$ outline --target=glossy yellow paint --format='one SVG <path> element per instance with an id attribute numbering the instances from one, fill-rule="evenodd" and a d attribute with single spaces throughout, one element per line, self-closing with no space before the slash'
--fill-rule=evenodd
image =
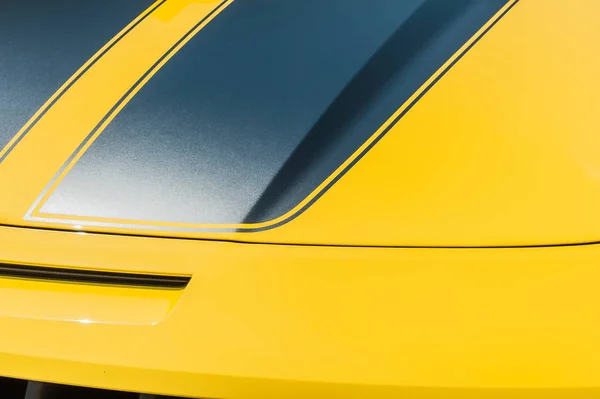
<path id="1" fill-rule="evenodd" d="M 483 397 L 535 397 L 580 398 L 600 395 L 600 321 L 598 317 L 600 268 L 600 246 L 505 249 L 410 249 L 307 247 L 174 240 L 0 228 L 0 261 L 87 267 L 108 270 L 163 272 L 194 275 L 167 318 L 156 324 L 142 324 L 127 305 L 128 296 L 119 299 L 116 288 L 111 302 L 97 301 L 98 311 L 110 311 L 117 322 L 88 318 L 86 323 L 65 320 L 81 317 L 81 306 L 75 298 L 67 302 L 57 299 L 62 292 L 72 292 L 71 285 L 54 284 L 55 297 L 48 297 L 35 312 L 16 317 L 4 313 L 14 305 L 6 295 L 0 306 L 0 375 L 109 388 L 217 398 L 404 397 L 444 398 Z M 11 286 L 28 294 L 45 290 L 42 283 L 28 282 Z M 145 306 L 155 308 L 156 297 L 148 297 Z M 36 251 L 31 251 L 32 242 L 39 243 Z"/>
<path id="2" fill-rule="evenodd" d="M 593 0 L 528 0 L 519 2 L 394 128 L 375 148 L 294 224 L 282 227 L 277 233 L 285 234 L 288 241 L 300 241 L 307 226 L 320 226 L 311 231 L 310 242 L 322 242 L 383 245 L 426 245 L 455 246 L 516 245 L 587 242 L 600 240 L 600 213 L 597 205 L 600 199 L 600 137 L 596 106 L 600 101 L 600 81 L 596 76 L 600 66 L 600 58 L 594 49 L 600 41 L 600 32 L 595 17 L 600 13 L 600 3 Z"/>
<path id="3" fill-rule="evenodd" d="M 254 242 L 399 246 L 504 246 L 588 242 L 600 240 L 600 216 L 596 204 L 600 198 L 598 121 L 594 114 L 600 91 L 600 80 L 595 78 L 600 62 L 594 47 L 600 40 L 595 18 L 600 10 L 598 1 L 522 0 L 457 63 L 369 153 L 306 212 L 278 228 L 253 233 L 197 232 L 180 229 L 210 227 L 149 221 L 114 220 L 43 214 L 38 209 L 47 195 L 37 199 L 84 138 L 137 79 L 188 29 L 219 5 L 219 1 L 169 1 L 138 26 L 101 59 L 37 125 L 0 167 L 0 185 L 11 188 L 9 195 L 0 197 L 0 223 L 62 228 L 81 226 L 84 230 L 157 235 L 227 239 Z M 71 166 L 89 144 L 77 151 Z M 277 220 L 254 227 L 267 227 Z M 49 134 L 59 129 L 62 135 Z M 107 77 L 114 79 L 106 86 Z"/>
<path id="4" fill-rule="evenodd" d="M 131 272 L 193 275 L 186 290 L 172 291 L 0 279 L 0 375 L 61 383 L 164 394 L 220 398 L 545 398 L 587 398 L 600 396 L 599 245 L 544 248 L 479 249 L 377 248 L 273 245 L 64 232 L 36 229 L 0 227 L 0 262 Z M 198 237 L 255 241 L 397 245 L 488 245 L 597 240 L 598 236 L 598 143 L 595 110 L 600 83 L 595 75 L 600 63 L 594 50 L 600 36 L 595 20 L 600 8 L 596 0 L 521 0 L 407 115 L 373 150 L 306 212 L 283 227 L 259 233 L 193 233 Z M 15 149 L 0 167 L 0 186 L 11 188 L 0 197 L 0 223 L 65 228 L 60 224 L 22 220 L 24 215 L 63 163 L 119 97 L 184 31 L 207 15 L 217 2 L 169 2 L 170 8 L 144 21 L 103 58 Z M 193 234 L 86 226 L 90 230 L 187 236 Z M 103 84 L 106 74 L 115 75 L 114 85 Z M 60 127 L 64 134 L 52 137 L 47 133 Z M 84 96 L 92 89 L 99 97 Z"/>
<path id="5" fill-rule="evenodd" d="M 593 0 L 525 0 L 520 2 L 408 113 L 380 143 L 298 221 L 305 226 L 320 224 L 311 234 L 311 241 L 319 242 L 326 239 L 335 243 L 464 246 L 548 244 L 600 241 L 600 123 L 597 107 L 600 102 L 600 56 L 595 49 L 600 41 L 600 31 L 596 18 L 600 13 L 600 2 Z M 294 236 L 288 240 L 301 239 L 291 225 L 281 230 Z"/>
<path id="6" fill-rule="evenodd" d="M 84 324 L 93 323 L 125 324 L 132 325 L 151 325 L 156 324 L 164 320 L 177 302 L 182 292 L 181 290 L 131 288 L 133 287 L 119 287 L 85 284 L 69 284 L 43 281 L 3 278 L 0 282 L 0 303 L 5 304 L 0 309 L 0 317 L 79 322 Z"/>

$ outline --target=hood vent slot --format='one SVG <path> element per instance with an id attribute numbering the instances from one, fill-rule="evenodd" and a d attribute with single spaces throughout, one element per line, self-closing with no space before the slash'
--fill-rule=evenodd
<path id="1" fill-rule="evenodd" d="M 182 289 L 186 287 L 192 277 L 189 276 L 177 276 L 146 274 L 140 274 L 100 271 L 49 267 L 45 267 L 0 263 L 0 277 L 18 278 L 70 283 L 76 283 L 150 288 L 165 289 Z"/>

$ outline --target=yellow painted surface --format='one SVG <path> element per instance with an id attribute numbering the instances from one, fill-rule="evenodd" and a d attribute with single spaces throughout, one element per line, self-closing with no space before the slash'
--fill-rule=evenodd
<path id="1" fill-rule="evenodd" d="M 492 249 L 420 249 L 271 245 L 62 232 L 37 229 L 0 227 L 0 262 L 131 272 L 193 275 L 189 286 L 183 291 L 144 290 L 0 279 L 0 375 L 131 391 L 218 398 L 581 398 L 600 397 L 600 246 Z M 496 245 L 586 241 L 600 238 L 597 100 L 600 82 L 597 78 L 600 3 L 594 0 L 521 0 L 407 115 L 375 148 L 305 213 L 282 227 L 254 234 L 182 233 L 86 226 L 82 229 L 256 241 L 396 245 Z M 22 219 L 57 170 L 119 97 L 180 35 L 208 14 L 217 1 L 170 3 L 170 9 L 145 20 L 94 66 L 22 141 L 0 166 L 0 187 L 10 187 L 0 195 L 0 223 L 70 228 Z M 113 85 L 100 84 L 108 73 L 116 77 Z M 48 135 L 60 126 L 64 135 Z M 91 89 L 98 97 L 85 97 Z"/>
<path id="2" fill-rule="evenodd" d="M 301 239 L 300 226 L 320 225 L 311 234 L 311 241 L 417 245 L 518 245 L 600 241 L 600 121 L 597 108 L 600 103 L 599 55 L 600 33 L 597 18 L 600 14 L 600 2 L 593 0 L 522 0 L 459 62 L 448 73 L 355 167 L 297 221 L 297 228 L 284 226 L 281 233 L 290 233 L 289 241 Z"/>
<path id="3" fill-rule="evenodd" d="M 155 289 L 144 289 L 140 288 L 103 286 L 87 284 L 68 284 L 52 282 L 5 278 L 0 278 L 0 317 L 71 321 L 83 323 L 99 323 L 145 325 L 157 324 L 165 319 L 176 303 L 182 292 L 181 290 Z"/>
<path id="4" fill-rule="evenodd" d="M 594 0 L 522 0 L 488 33 L 413 107 L 372 150 L 304 213 L 280 227 L 255 233 L 187 232 L 180 228 L 204 228 L 212 226 L 180 225 L 150 221 L 88 219 L 41 214 L 36 200 L 63 164 L 113 104 L 157 58 L 185 32 L 218 5 L 217 1 L 195 2 L 170 1 L 153 13 L 96 63 L 28 134 L 0 167 L 0 186 L 12 188 L 0 198 L 0 223 L 65 228 L 80 226 L 89 231 L 108 231 L 173 236 L 230 239 L 252 242 L 337 244 L 391 246 L 497 246 L 591 242 L 600 239 L 600 214 L 596 205 L 600 199 L 600 143 L 596 110 L 600 94 L 600 80 L 596 78 L 600 63 L 596 50 L 600 35 L 595 18 L 600 12 L 600 3 Z M 23 220 L 33 204 L 33 217 L 48 218 L 52 221 Z M 115 78 L 109 86 L 105 84 L 107 75 Z M 61 135 L 52 134 L 60 128 Z"/>
<path id="5" fill-rule="evenodd" d="M 140 325 L 131 310 L 107 301 L 105 305 L 120 323 L 82 323 L 66 320 L 69 314 L 80 314 L 80 304 L 49 299 L 37 309 L 36 318 L 2 316 L 15 305 L 4 299 L 0 304 L 0 375 L 120 389 L 220 398 L 368 397 L 380 398 L 405 397 L 478 397 L 469 390 L 481 390 L 491 397 L 550 397 L 571 398 L 598 395 L 600 360 L 600 289 L 600 246 L 505 249 L 411 249 L 304 247 L 173 240 L 0 228 L 0 261 L 47 265 L 82 266 L 103 270 L 169 272 L 194 276 L 167 317 L 155 325 Z M 36 288 L 29 282 L 11 289 L 30 292 Z M 68 292 L 71 286 L 56 284 L 55 293 Z M 59 307 L 64 320 L 42 317 L 55 315 Z M 31 251 L 31 241 L 40 242 L 39 251 Z M 515 388 L 532 390 L 515 394 Z M 148 297 L 148 306 L 156 299 Z"/>

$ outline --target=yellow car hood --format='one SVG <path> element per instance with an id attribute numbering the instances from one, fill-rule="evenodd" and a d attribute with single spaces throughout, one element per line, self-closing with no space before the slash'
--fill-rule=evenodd
<path id="1" fill-rule="evenodd" d="M 561 0 L 498 0 L 482 2 L 415 1 L 350 4 L 343 11 L 328 3 L 321 4 L 317 14 L 309 2 L 284 2 L 277 6 L 231 1 L 159 1 L 147 9 L 144 1 L 131 1 L 121 10 L 91 10 L 89 3 L 77 12 L 54 3 L 52 12 L 13 5 L 0 16 L 0 47 L 13 57 L 1 60 L 0 95 L 0 223 L 6 225 L 161 236 L 294 244 L 387 246 L 515 246 L 592 242 L 600 240 L 600 145 L 597 106 L 600 102 L 600 62 L 595 45 L 600 39 L 596 18 L 600 2 L 581 0 L 576 8 Z M 97 15 L 98 25 L 81 25 L 83 11 Z M 41 12 L 56 26 L 40 27 Z"/>

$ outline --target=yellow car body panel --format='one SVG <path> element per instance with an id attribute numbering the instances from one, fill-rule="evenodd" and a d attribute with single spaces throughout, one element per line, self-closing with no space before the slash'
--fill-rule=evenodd
<path id="1" fill-rule="evenodd" d="M 47 198 L 101 132 L 136 93 L 191 38 L 231 3 L 171 1 L 154 10 L 106 53 L 54 104 L 4 160 L 0 169 L 0 184 L 11 189 L 0 198 L 0 221 L 4 224 L 70 229 L 81 225 L 88 231 L 110 231 L 118 233 L 224 239 L 252 242 L 397 246 L 490 246 L 554 244 L 595 242 L 600 236 L 596 203 L 600 195 L 596 110 L 600 83 L 594 76 L 600 65 L 594 46 L 600 38 L 594 22 L 599 6 L 594 0 L 510 2 L 431 77 L 364 145 L 302 202 L 280 218 L 255 224 L 205 225 L 50 214 L 39 211 Z M 383 131 L 410 105 L 409 111 L 383 136 Z M 102 125 L 84 146 L 82 141 L 100 120 Z M 360 161 L 340 177 L 342 170 L 359 157 Z M 111 109 L 123 93 L 128 95 L 117 109 Z M 127 90 L 142 76 L 142 82 L 131 93 Z M 165 58 L 160 57 L 174 44 L 177 48 Z M 370 151 L 363 155 L 364 148 L 381 139 Z M 202 21 L 189 37 L 183 33 Z M 261 230 L 241 234 L 240 227 Z M 337 178 L 336 182 L 321 196 L 324 187 Z M 511 6 L 515 6 L 500 21 L 496 20 Z M 432 88 L 427 85 L 441 77 Z M 410 102 L 424 93 L 418 102 Z M 313 204 L 301 210 L 317 197 Z"/>
<path id="2" fill-rule="evenodd" d="M 332 174 L 292 210 L 276 219 L 253 224 L 207 225 L 43 213 L 44 204 L 113 118 L 176 53 L 235 2 L 169 0 L 153 5 L 79 70 L 0 153 L 0 264 L 192 277 L 185 289 L 156 289 L 0 277 L 0 375 L 38 381 L 177 396 L 224 398 L 442 398 L 586 398 L 600 396 L 599 246 L 592 244 L 600 239 L 600 142 L 596 107 L 600 91 L 598 44 L 600 3 L 594 0 L 510 0 L 477 33 Z"/>
<path id="3" fill-rule="evenodd" d="M 600 248 L 594 245 L 548 248 L 478 249 L 405 249 L 310 247 L 243 244 L 100 235 L 2 228 L 3 260 L 48 265 L 134 271 L 165 271 L 194 276 L 184 292 L 158 291 L 153 294 L 107 287 L 91 287 L 73 299 L 65 299 L 72 294 L 71 284 L 2 281 L 3 314 L 13 291 L 18 289 L 20 302 L 10 302 L 10 311 L 21 316 L 0 316 L 0 375 L 121 390 L 220 398 L 382 397 L 587 397 L 598 395 L 599 342 L 600 326 L 597 315 Z M 31 251 L 32 239 L 39 243 L 39 251 Z M 40 305 L 34 311 L 28 303 Z M 55 297 L 43 294 L 50 289 Z"/>

